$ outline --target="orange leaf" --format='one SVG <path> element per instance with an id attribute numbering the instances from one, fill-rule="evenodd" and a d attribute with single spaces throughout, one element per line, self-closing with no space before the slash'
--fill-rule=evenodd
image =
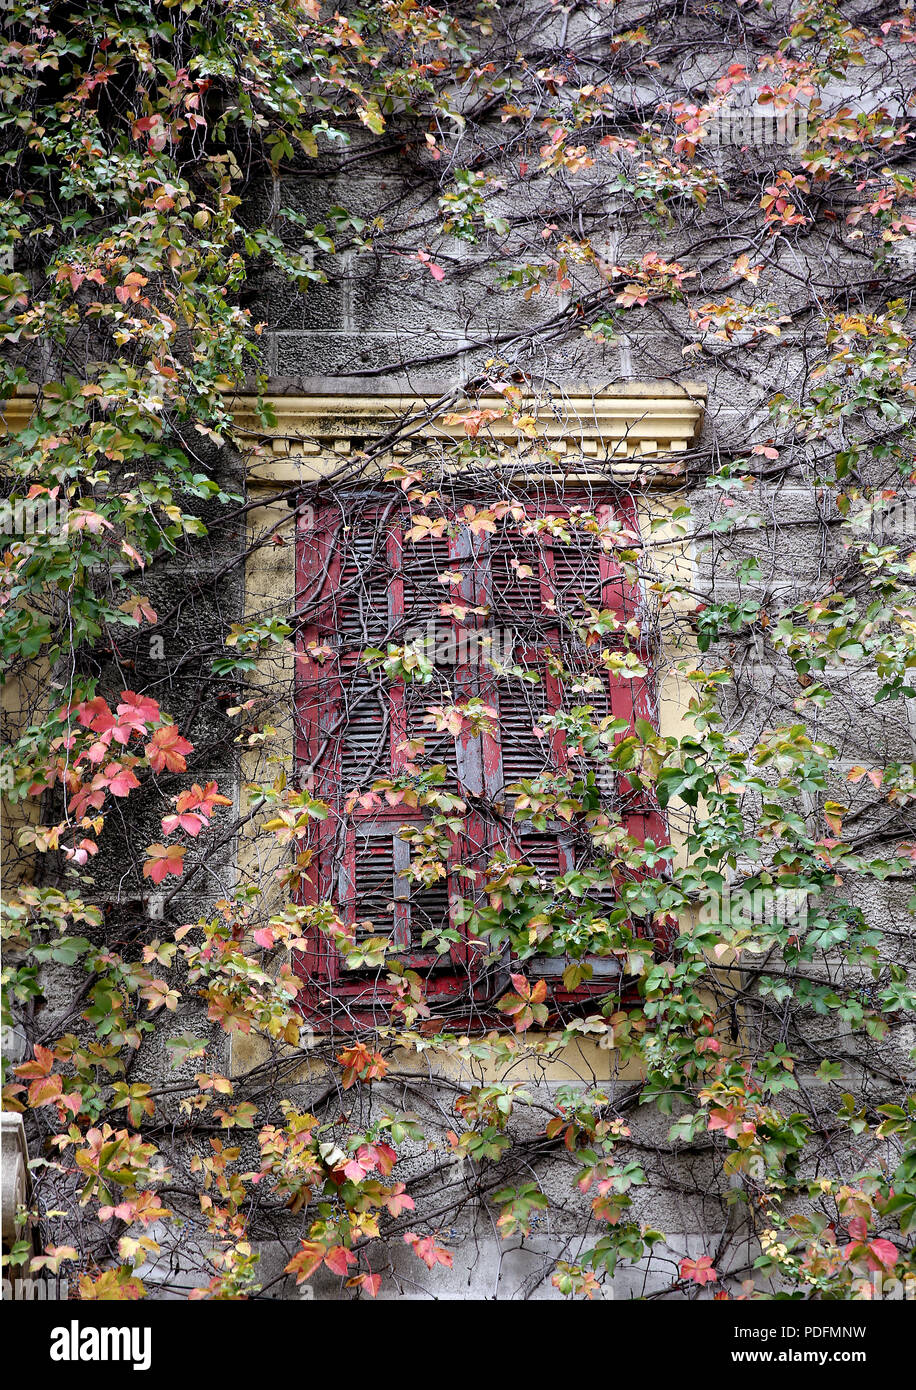
<path id="1" fill-rule="evenodd" d="M 166 846 L 156 842 L 146 848 L 149 857 L 143 866 L 143 875 L 158 884 L 168 875 L 181 876 L 184 871 L 183 859 L 187 851 L 185 846 Z"/>

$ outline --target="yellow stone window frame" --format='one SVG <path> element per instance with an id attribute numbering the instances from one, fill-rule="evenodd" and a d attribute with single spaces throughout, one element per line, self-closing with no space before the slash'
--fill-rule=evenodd
<path id="1" fill-rule="evenodd" d="M 376 483 L 393 463 L 467 438 L 461 423 L 445 424 L 443 417 L 472 410 L 501 412 L 483 426 L 499 460 L 493 466 L 531 478 L 549 478 L 552 473 L 566 482 L 590 482 L 632 487 L 644 536 L 651 525 L 653 565 L 660 576 L 689 585 L 695 568 L 690 539 L 669 518 L 684 499 L 686 455 L 700 444 L 708 389 L 701 383 L 668 381 L 610 386 L 598 392 L 568 391 L 546 403 L 534 401 L 518 406 L 514 419 L 526 413 L 534 417 L 533 440 L 506 413 L 503 397 L 448 402 L 417 395 L 267 397 L 276 424 L 266 429 L 257 400 L 238 398 L 232 410 L 243 441 L 250 441 L 248 542 L 293 526 L 294 515 L 285 499 L 299 486 L 306 494 L 317 482 Z M 277 617 L 288 611 L 296 586 L 296 546 L 289 544 L 250 549 L 245 572 L 245 616 L 254 617 L 274 605 Z M 686 712 L 691 693 L 676 667 L 696 649 L 688 635 L 675 650 L 666 648 L 659 689 L 660 733 L 677 737 L 687 731 Z M 613 1054 L 582 1038 L 549 1061 L 549 1080 L 573 1080 L 583 1074 L 625 1076 Z M 241 831 L 238 868 L 265 883 L 285 861 L 286 850 L 266 846 L 252 824 Z M 264 1044 L 240 1036 L 233 1039 L 233 1071 L 244 1071 L 266 1059 Z M 274 765 L 293 767 L 293 722 L 279 725 L 271 748 Z M 289 653 L 284 671 L 273 658 L 269 677 L 272 688 L 294 687 L 294 657 Z M 256 748 L 243 758 L 243 781 L 264 775 L 263 754 Z M 452 1059 L 438 1058 L 443 1071 L 452 1070 Z M 391 449 L 377 448 L 391 434 Z M 404 1056 L 404 1067 L 418 1061 Z"/>

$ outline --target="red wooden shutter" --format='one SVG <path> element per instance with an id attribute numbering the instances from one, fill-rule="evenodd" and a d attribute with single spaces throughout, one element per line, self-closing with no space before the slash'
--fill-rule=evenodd
<path id="1" fill-rule="evenodd" d="M 355 499 L 353 509 L 320 508 L 315 526 L 299 534 L 298 574 L 299 607 L 305 610 L 298 634 L 297 693 L 299 768 L 312 777 L 316 791 L 331 803 L 332 813 L 321 826 L 319 853 L 307 894 L 315 901 L 331 897 L 345 921 L 355 926 L 357 940 L 369 934 L 391 936 L 401 962 L 427 975 L 430 996 L 452 994 L 467 986 L 469 952 L 464 942 L 442 955 L 423 934 L 453 926 L 454 899 L 459 891 L 450 874 L 430 887 L 414 882 L 403 872 L 410 865 L 410 845 L 397 834 L 403 825 L 423 826 L 424 815 L 409 808 L 347 807 L 349 793 L 368 791 L 373 781 L 402 772 L 410 758 L 401 746 L 408 739 L 424 738 L 427 760 L 444 764 L 453 790 L 458 790 L 465 766 L 474 764 L 453 734 L 437 732 L 424 717 L 426 707 L 470 692 L 451 618 L 441 616 L 439 606 L 454 593 L 438 579 L 454 559 L 461 563 L 462 543 L 434 535 L 415 542 L 405 536 L 402 512 Z M 353 1021 L 385 1007 L 384 970 L 349 970 L 327 938 L 315 941 L 301 963 L 312 981 L 305 1007 L 326 1010 L 329 989 Z M 385 672 L 371 670 L 361 658 L 365 647 L 420 640 L 438 665 L 431 684 L 391 681 Z M 461 860 L 464 842 L 455 836 L 449 866 Z M 319 661 L 307 659 L 310 644 L 332 651 Z"/>
<path id="2" fill-rule="evenodd" d="M 426 930 L 442 929 L 450 923 L 449 881 L 447 877 L 430 887 L 415 882 L 405 875 L 410 863 L 410 845 L 397 834 L 405 821 L 403 817 L 397 820 L 357 821 L 347 827 L 345 851 L 340 864 L 337 898 L 346 921 L 357 926 L 357 940 L 368 935 L 389 935 L 402 953 L 409 953 L 414 964 L 433 966 L 448 963 L 447 958 L 439 957 L 421 941 Z"/>
<path id="3" fill-rule="evenodd" d="M 537 739 L 531 730 L 541 714 L 588 704 L 596 723 L 605 718 L 624 720 L 632 728 L 637 717 L 656 723 L 651 679 L 627 680 L 606 670 L 570 635 L 569 622 L 585 616 L 585 606 L 612 611 L 622 624 L 639 615 L 639 590 L 626 579 L 613 551 L 604 550 L 597 538 L 575 527 L 556 526 L 536 537 L 492 547 L 488 571 L 497 624 L 503 610 L 515 614 L 528 642 L 516 648 L 516 661 L 541 675 L 541 682 L 533 687 L 503 678 L 492 685 L 499 712 L 499 733 L 489 754 L 491 794 L 500 794 L 508 784 L 552 770 L 580 778 L 593 769 L 603 798 L 612 803 L 633 838 L 666 842 L 666 823 L 656 805 L 643 793 L 636 793 L 627 779 L 600 762 L 570 751 L 562 737 Z M 584 862 L 577 864 L 571 833 L 558 824 L 541 833 L 518 821 L 513 825 L 514 843 L 502 845 L 549 881 L 595 861 L 590 847 L 583 846 Z M 571 992 L 562 986 L 563 960 L 534 957 L 525 965 L 533 976 L 553 979 L 552 997 L 559 1006 L 603 995 L 623 975 L 617 958 L 588 957 L 592 978 Z M 566 667 L 579 667 L 601 679 L 597 688 L 563 690 L 547 668 L 551 648 L 563 656 Z M 619 899 L 611 886 L 590 893 L 587 902 L 601 915 L 612 912 Z M 635 512 L 629 503 L 618 508 L 618 517 L 629 530 L 635 530 Z M 595 507 L 600 525 L 608 523 L 613 513 L 609 505 Z M 623 647 L 622 639 L 604 637 L 600 647 Z M 641 647 L 645 665 L 652 656 L 647 643 Z M 519 576 L 519 564 L 533 571 Z M 552 514 L 561 521 L 561 507 Z"/>
<path id="4" fill-rule="evenodd" d="M 444 764 L 452 790 L 505 802 L 505 787 L 550 771 L 580 776 L 589 770 L 586 758 L 569 752 L 561 736 L 534 734 L 542 716 L 580 703 L 593 705 L 595 718 L 654 719 L 651 682 L 628 682 L 602 671 L 600 689 L 563 692 L 549 668 L 552 651 L 572 667 L 600 671 L 586 648 L 570 637 L 569 620 L 584 617 L 583 604 L 612 610 L 624 622 L 638 613 L 639 592 L 626 581 L 615 555 L 579 526 L 562 526 L 569 507 L 550 502 L 541 511 L 554 520 L 546 532 L 473 537 L 465 528 L 456 538 L 432 535 L 410 540 L 399 505 L 360 496 L 318 511 L 316 525 L 300 532 L 298 555 L 297 763 L 301 772 L 335 809 L 320 831 L 320 849 L 308 891 L 315 899 L 332 897 L 349 923 L 371 921 L 373 935 L 391 935 L 401 959 L 427 975 L 431 995 L 473 994 L 475 948 L 464 942 L 442 957 L 423 941 L 423 934 L 454 922 L 454 900 L 470 890 L 450 875 L 430 888 L 415 884 L 402 872 L 410 863 L 410 845 L 397 835 L 401 825 L 423 825 L 423 815 L 402 807 L 344 806 L 349 793 L 404 770 L 410 756 L 400 745 L 422 737 L 427 759 Z M 322 939 L 302 961 L 313 980 L 312 1006 L 325 1007 L 332 995 L 354 1019 L 385 1009 L 383 971 L 346 971 L 337 952 Z M 497 709 L 498 734 L 473 738 L 436 732 L 424 717 L 427 705 L 443 703 L 447 692 L 452 700 L 478 695 Z M 392 682 L 360 660 L 365 647 L 419 640 L 436 665 L 430 684 Z M 513 828 L 515 851 L 551 880 L 575 867 L 571 834 L 554 826 L 541 834 L 518 822 Z M 615 800 L 632 835 L 664 841 L 664 819 L 621 778 L 603 779 L 601 791 Z M 471 806 L 448 863 L 485 863 L 496 843 L 490 821 Z M 503 655 L 538 674 L 538 684 L 495 674 L 474 638 L 494 627 Z M 469 615 L 460 624 L 439 612 L 442 603 L 490 604 L 489 617 Z M 614 503 L 624 524 L 633 528 L 632 505 Z M 461 584 L 441 584 L 439 575 L 460 568 Z M 612 508 L 587 502 L 604 522 Z M 509 654 L 502 629 L 512 630 L 515 647 Z M 595 895 L 604 906 L 614 903 L 609 889 Z M 320 649 L 321 660 L 307 659 L 310 647 Z"/>

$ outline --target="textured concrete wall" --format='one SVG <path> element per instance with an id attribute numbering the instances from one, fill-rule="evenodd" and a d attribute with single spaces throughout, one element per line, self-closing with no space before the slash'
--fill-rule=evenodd
<path id="1" fill-rule="evenodd" d="M 488 247 L 435 236 L 438 170 L 413 154 L 369 153 L 370 138 L 356 134 L 349 149 L 285 170 L 274 185 L 252 185 L 245 213 L 253 223 L 289 207 L 313 225 L 330 221 L 330 209 L 340 205 L 367 219 L 383 217 L 388 248 L 400 241 L 403 254 L 355 251 L 318 258 L 329 282 L 298 293 L 263 257 L 252 265 L 242 301 L 265 326 L 263 341 L 269 393 L 293 397 L 330 393 L 357 398 L 399 391 L 442 396 L 468 388 L 495 355 L 525 373 L 534 389 L 600 391 L 609 384 L 697 377 L 709 385 L 709 397 L 698 469 L 737 454 L 768 431 L 767 401 L 777 392 L 798 395 L 810 368 L 806 318 L 785 324 L 781 336 L 718 345 L 686 367 L 682 349 L 692 330 L 682 304 L 629 312 L 613 342 L 595 342 L 567 319 L 568 296 L 521 298 L 498 288 Z M 144 588 L 161 617 L 168 662 L 153 653 L 149 632 L 126 637 L 117 658 L 136 686 L 159 697 L 197 748 L 193 771 L 174 786 L 215 777 L 226 791 L 227 765 L 218 749 L 231 726 L 225 711 L 230 700 L 208 673 L 216 629 L 248 612 L 287 611 L 293 594 L 292 550 L 266 548 L 249 561 L 245 575 L 236 562 L 247 538 L 278 520 L 286 503 L 264 505 L 264 489 L 245 494 L 260 509 L 233 524 L 214 508 L 210 539 L 148 569 Z M 761 560 L 762 578 L 741 584 L 744 597 L 802 598 L 844 561 L 809 477 L 794 467 L 753 491 L 747 531 L 725 539 L 707 529 L 722 508 L 719 497 L 704 490 L 701 477 L 684 492 L 692 508 L 695 595 L 708 601 L 736 596 L 734 573 L 722 560 L 753 553 Z M 550 1297 L 553 1260 L 570 1259 L 595 1231 L 585 1200 L 570 1192 L 569 1169 L 533 1146 L 532 1170 L 557 1203 L 548 1228 L 523 1241 L 500 1242 L 490 1212 L 472 1202 L 459 1229 L 444 1231 L 456 1259 L 452 1272 L 429 1275 L 405 1246 L 390 1296 L 474 1298 Z M 637 1216 L 668 1233 L 668 1245 L 613 1283 L 620 1298 L 670 1285 L 680 1256 L 720 1250 L 719 1268 L 745 1268 L 757 1252 L 733 1221 L 727 1176 L 712 1153 L 674 1156 L 666 1139 L 668 1119 L 633 1107 L 633 1153 L 645 1161 L 649 1182 L 637 1192 Z M 899 706 L 875 706 L 870 678 L 851 670 L 846 696 L 824 711 L 797 707 L 799 690 L 790 669 L 774 666 L 745 634 L 720 640 L 721 657 L 743 669 L 743 686 L 727 709 L 727 726 L 740 728 L 749 741 L 776 721 L 799 720 L 840 749 L 839 777 L 870 747 L 876 760 L 912 757 L 914 718 L 901 722 Z M 622 263 L 659 248 L 711 276 L 731 259 L 727 236 L 705 245 L 693 227 L 663 232 L 608 196 L 588 170 L 556 180 L 535 173 L 501 210 L 536 227 L 576 204 L 593 241 Z M 195 921 L 243 868 L 266 877 L 277 864 L 243 842 L 222 843 L 217 826 L 198 840 L 207 867 L 187 889 L 139 898 L 126 888 L 125 841 L 108 836 L 94 866 L 95 896 L 106 908 L 106 932 L 126 933 L 148 920 Z M 771 290 L 783 314 L 808 303 L 817 277 L 856 282 L 862 266 L 836 239 L 812 235 L 799 250 L 775 251 L 779 281 Z M 574 1063 L 554 1062 L 529 1078 L 532 1093 L 546 1103 L 564 1080 L 593 1081 L 625 1096 L 628 1083 L 611 1054 L 597 1052 Z M 443 1185 L 470 1180 L 451 1164 L 442 1132 L 435 1148 L 409 1157 L 412 1176 L 430 1170 L 425 1195 L 433 1211 Z M 900 940 L 911 927 L 902 887 L 871 885 L 862 906 Z M 300 1297 L 280 1273 L 296 1244 L 292 1228 L 277 1222 L 278 1239 L 261 1247 L 276 1296 Z M 131 1079 L 174 1080 L 194 1073 L 195 1063 L 170 1071 L 163 1046 L 146 1044 Z M 129 836 L 135 845 L 156 840 L 161 806 L 131 799 Z M 272 1080 L 268 1094 L 309 1106 L 323 1079 L 298 1074 Z M 238 1041 L 231 1048 L 215 1028 L 225 1070 L 241 1071 L 265 1059 Z M 375 1103 L 423 1109 L 415 1090 L 392 1081 L 376 1089 Z M 228 484 L 244 490 L 244 461 L 213 455 L 207 462 Z M 433 240 L 447 276 L 439 283 L 410 255 Z M 721 223 L 731 237 L 754 227 L 737 205 L 724 202 Z M 719 159 L 722 174 L 740 180 L 740 154 L 726 148 Z M 340 1297 L 341 1282 L 324 1273 L 316 1282 L 317 1297 Z M 277 217 L 276 228 L 294 250 L 302 240 L 297 228 Z M 853 806 L 867 816 L 868 783 L 861 783 Z M 230 788 L 239 805 L 245 766 Z M 163 1268 L 145 1271 L 149 1283 L 165 1277 Z M 901 1031 L 900 1059 L 913 1039 Z M 706 67 L 719 69 L 721 54 L 710 54 Z M 543 1114 L 534 1106 L 532 1126 L 542 1128 Z M 168 1274 L 182 1271 L 179 1249 Z M 293 760 L 288 736 L 279 748 Z"/>

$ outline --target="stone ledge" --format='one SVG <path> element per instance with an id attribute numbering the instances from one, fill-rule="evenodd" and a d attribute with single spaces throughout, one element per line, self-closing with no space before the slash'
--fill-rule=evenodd
<path id="1" fill-rule="evenodd" d="M 4 1243 L 11 1243 L 16 1237 L 16 1216 L 18 1207 L 26 1203 L 28 1195 L 28 1154 L 23 1119 L 20 1113 L 3 1111 L 2 1116 L 2 1157 L 0 1177 L 0 1187 L 2 1191 L 2 1236 Z"/>
<path id="2" fill-rule="evenodd" d="M 651 463 L 684 454 L 698 443 L 704 420 L 705 384 L 668 382 L 628 383 L 595 393 L 569 393 L 548 402 L 530 398 L 513 413 L 484 421 L 480 437 L 496 444 L 499 459 L 482 461 L 480 466 L 544 477 L 557 470 L 566 480 L 631 481 L 638 475 L 646 482 L 667 486 L 682 479 L 680 471 Z M 256 460 L 248 473 L 250 485 L 306 484 L 338 471 L 350 459 L 363 477 L 381 474 L 393 461 L 419 447 L 469 440 L 460 423 L 445 424 L 442 417 L 467 411 L 505 411 L 505 401 L 498 395 L 444 405 L 442 397 L 395 394 L 368 396 L 320 395 L 266 397 L 278 423 L 274 429 L 266 430 L 257 413 L 254 398 L 239 397 L 233 410 L 241 433 L 274 457 Z M 369 444 L 380 442 L 397 428 L 399 437 L 385 453 L 360 469 L 357 454 Z M 532 441 L 519 426 L 517 417 L 527 414 L 535 417 L 539 439 Z M 545 456 L 540 441 L 563 461 L 560 469 Z"/>
<path id="3" fill-rule="evenodd" d="M 669 462 L 658 467 L 653 463 L 686 453 L 698 443 L 703 426 L 707 389 L 703 383 L 670 381 L 626 382 L 591 392 L 578 386 L 549 401 L 532 395 L 522 399 L 516 412 L 485 420 L 480 435 L 496 445 L 498 460 L 481 460 L 481 466 L 543 478 L 555 472 L 567 480 L 641 482 L 662 486 L 680 483 L 683 473 Z M 254 395 L 232 396 L 232 409 L 240 434 L 260 451 L 249 471 L 249 484 L 272 487 L 302 485 L 336 474 L 351 461 L 355 477 L 377 477 L 398 457 L 418 446 L 469 440 L 461 424 L 444 425 L 443 417 L 468 410 L 505 411 L 507 402 L 498 394 L 470 401 L 414 394 L 382 394 L 270 395 L 263 398 L 278 424 L 265 428 Z M 34 407 L 35 388 L 28 388 L 0 405 L 0 419 L 8 432 L 25 427 Z M 357 454 L 369 443 L 379 443 L 397 429 L 391 450 L 361 466 Z M 539 440 L 531 440 L 517 422 L 525 414 L 535 418 Z M 562 464 L 546 455 L 540 441 Z"/>

